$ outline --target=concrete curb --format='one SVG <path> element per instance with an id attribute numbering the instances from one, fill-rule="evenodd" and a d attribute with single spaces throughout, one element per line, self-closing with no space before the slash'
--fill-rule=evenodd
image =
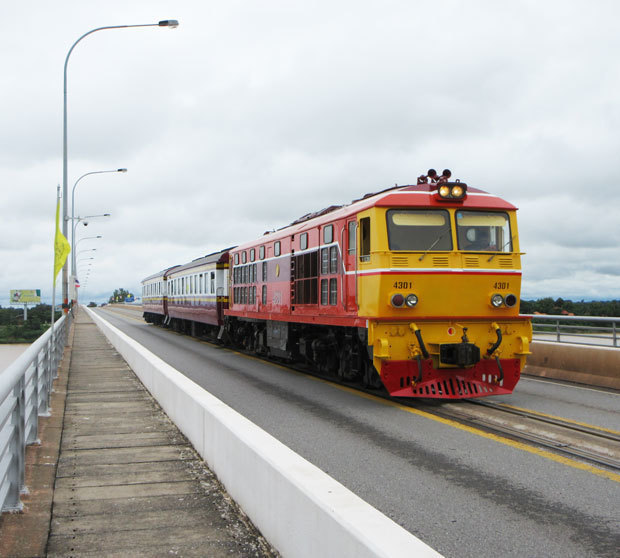
<path id="1" fill-rule="evenodd" d="M 339 483 L 144 348 L 91 310 L 87 309 L 92 318 L 116 349 L 222 482 L 231 496 L 241 507 L 269 542 L 285 556 L 305 558 L 332 556 L 357 558 L 383 557 L 387 558 L 436 557 L 442 556 Z"/>
<path id="2" fill-rule="evenodd" d="M 585 384 L 591 386 L 620 389 L 620 349 L 611 347 L 576 345 L 544 341 L 533 341 L 531 345 L 532 354 L 528 356 L 524 374 Z"/>

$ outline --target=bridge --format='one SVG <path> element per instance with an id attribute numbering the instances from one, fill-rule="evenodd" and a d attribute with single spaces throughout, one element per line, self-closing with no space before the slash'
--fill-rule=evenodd
<path id="1" fill-rule="evenodd" d="M 618 511 L 620 349 L 535 341 L 526 373 L 512 397 L 492 398 L 496 413 L 509 407 L 532 410 L 541 418 L 578 424 L 582 435 L 590 427 L 611 437 L 597 463 L 592 457 L 598 443 L 587 442 L 588 455 L 571 456 L 562 440 L 548 450 L 541 440 L 544 427 L 535 426 L 537 441 L 527 444 L 499 428 L 504 416 L 491 426 L 491 410 L 475 411 L 465 420 L 435 414 L 433 409 L 390 402 L 142 323 L 138 307 L 115 307 L 91 311 L 81 307 L 73 322 L 65 318 L 55 333 L 37 341 L 27 354 L 1 375 L 0 396 L 0 464 L 1 486 L 0 551 L 1 556 L 159 555 L 206 556 L 426 556 L 615 555 L 620 534 Z"/>

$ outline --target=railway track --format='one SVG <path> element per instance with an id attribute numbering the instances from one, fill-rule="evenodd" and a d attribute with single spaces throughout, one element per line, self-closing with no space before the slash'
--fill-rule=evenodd
<path id="1" fill-rule="evenodd" d="M 505 436 L 518 441 L 541 447 L 614 471 L 620 471 L 620 432 L 584 424 L 523 409 L 518 409 L 506 405 L 480 400 L 466 400 L 457 402 L 422 403 L 425 410 L 439 416 Z M 421 408 L 415 401 L 412 405 Z"/>

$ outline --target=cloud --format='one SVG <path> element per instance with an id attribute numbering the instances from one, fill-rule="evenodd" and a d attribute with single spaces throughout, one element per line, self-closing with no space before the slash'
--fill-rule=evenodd
<path id="1" fill-rule="evenodd" d="M 6 304 L 10 288 L 41 288 L 45 299 L 51 298 L 51 253 L 56 187 L 62 180 L 62 71 L 69 47 L 85 32 L 99 26 L 177 18 L 182 23 L 177 30 L 153 28 L 102 31 L 86 38 L 74 49 L 69 66 L 69 192 L 79 176 L 89 171 L 127 167 L 129 173 L 85 177 L 76 190 L 76 213 L 81 216 L 110 212 L 113 217 L 78 228 L 79 237 L 102 234 L 102 240 L 84 240 L 79 247 L 98 247 L 85 291 L 100 300 L 119 287 L 136 289 L 141 278 L 167 266 L 258 237 L 309 212 L 393 185 L 410 183 L 429 167 L 448 168 L 469 184 L 498 194 L 520 207 L 519 224 L 524 265 L 523 290 L 530 296 L 620 298 L 618 267 L 620 191 L 617 187 L 620 111 L 617 95 L 620 77 L 614 57 L 620 46 L 615 27 L 620 11 L 615 2 L 518 2 L 509 5 L 490 1 L 420 3 L 392 0 L 380 5 L 347 1 L 249 3 L 238 0 L 217 4 L 189 1 L 173 6 L 164 1 L 109 2 L 93 5 L 68 0 L 57 6 L 40 6 L 34 13 L 22 2 L 7 7 L 5 16 L 25 24 L 0 35 L 3 58 L 0 176 L 6 194 L 0 226 L 0 256 L 8 263 L 0 276 L 0 304 Z"/>

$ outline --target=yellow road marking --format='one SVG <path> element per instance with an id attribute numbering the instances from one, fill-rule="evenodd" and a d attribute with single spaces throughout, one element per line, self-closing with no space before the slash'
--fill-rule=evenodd
<path id="1" fill-rule="evenodd" d="M 620 474 L 602 469 L 538 448 L 469 426 L 465 425 L 453 420 L 437 416 L 431 413 L 410 407 L 366 393 L 351 388 L 331 381 L 301 373 L 279 364 L 270 362 L 269 364 L 279 368 L 313 380 L 329 384 L 336 388 L 354 395 L 395 408 L 399 410 L 420 416 L 469 433 L 506 445 L 573 468 L 585 471 L 590 473 L 620 483 Z M 234 349 L 225 348 L 228 352 L 253 360 L 264 363 L 263 359 L 235 351 Z M 212 346 L 211 342 L 199 341 Z M 127 316 L 129 319 L 140 320 Z M 567 421 L 579 424 L 575 421 Z"/>

